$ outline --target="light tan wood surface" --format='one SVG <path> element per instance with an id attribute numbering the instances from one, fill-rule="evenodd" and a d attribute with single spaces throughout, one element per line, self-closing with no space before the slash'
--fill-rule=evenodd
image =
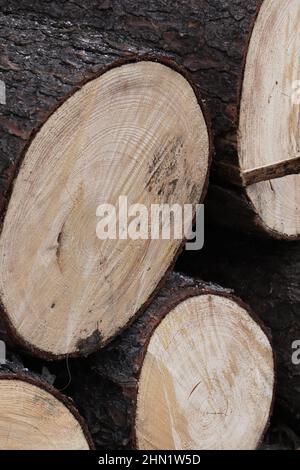
<path id="1" fill-rule="evenodd" d="M 86 439 L 79 422 L 75 418 L 68 408 L 61 402 L 48 392 L 41 388 L 21 380 L 13 379 L 0 379 L 0 396 L 1 400 L 0 415 L 0 450 L 88 450 L 89 446 Z"/>
<path id="2" fill-rule="evenodd" d="M 0 239 L 1 276 L 0 281 L 1 299 L 10 321 L 20 338 L 37 350 L 54 355 L 64 355 L 85 349 L 84 342 L 92 348 L 108 340 L 126 324 L 147 300 L 168 268 L 181 244 L 181 240 L 99 240 L 96 234 L 96 226 L 99 220 L 96 215 L 98 205 L 108 203 L 117 205 L 120 194 L 128 197 L 128 204 L 143 203 L 148 209 L 152 203 L 198 203 L 201 196 L 208 169 L 209 140 L 205 121 L 192 87 L 181 74 L 162 64 L 146 61 L 117 67 L 85 85 L 64 103 L 47 121 L 33 140 L 27 152 L 14 186 Z"/>
<path id="3" fill-rule="evenodd" d="M 137 444 L 140 449 L 181 449 L 185 450 L 220 449 L 254 449 L 258 444 L 269 418 L 274 386 L 274 368 L 272 348 L 267 337 L 260 327 L 249 315 L 247 311 L 232 300 L 225 297 L 213 295 L 202 295 L 184 301 L 171 311 L 160 324 L 151 338 L 141 372 L 137 405 L 136 426 Z"/>
<path id="4" fill-rule="evenodd" d="M 300 131 L 299 127 L 300 105 L 293 102 L 293 83 L 299 80 L 300 74 L 300 58 L 299 54 L 300 42 L 300 0 L 265 0 L 256 21 L 250 43 L 246 65 L 241 105 L 239 136 L 239 152 L 242 171 L 248 171 L 287 160 L 297 159 L 300 155 Z M 247 188 L 247 192 L 259 215 L 266 226 L 276 232 L 289 236 L 297 236 L 300 232 L 300 175 L 297 167 L 294 174 L 253 184 Z"/>

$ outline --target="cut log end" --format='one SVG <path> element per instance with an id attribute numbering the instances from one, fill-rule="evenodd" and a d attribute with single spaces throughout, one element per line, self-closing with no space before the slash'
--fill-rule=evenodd
<path id="1" fill-rule="evenodd" d="M 259 444 L 269 419 L 273 396 L 274 378 L 273 352 L 267 337 L 258 324 L 254 321 L 245 308 L 230 298 L 218 295 L 199 295 L 188 299 L 178 305 L 164 318 L 155 331 L 150 340 L 142 367 L 139 381 L 136 418 L 136 441 L 139 449 L 255 449 Z"/>
<path id="2" fill-rule="evenodd" d="M 115 67 L 86 84 L 63 103 L 50 117 L 31 141 L 16 179 L 4 221 L 0 241 L 1 277 L 1 299 L 5 317 L 16 339 L 33 352 L 51 358 L 88 353 L 98 348 L 121 330 L 147 301 L 172 263 L 181 245 L 182 240 L 102 240 L 97 237 L 97 207 L 101 204 L 112 204 L 118 209 L 119 196 L 128 196 L 128 204 L 144 204 L 149 211 L 151 204 L 172 203 L 198 203 L 201 199 L 207 179 L 209 155 L 209 138 L 205 118 L 192 86 L 183 76 L 172 68 L 152 61 L 143 61 Z"/>
<path id="3" fill-rule="evenodd" d="M 90 450 L 90 438 L 87 434 L 80 417 L 67 406 L 36 380 L 28 380 L 25 376 L 21 378 L 14 374 L 2 374 L 0 378 L 0 395 L 1 399 L 0 422 L 0 449 L 6 450 Z"/>
<path id="4" fill-rule="evenodd" d="M 299 29 L 300 5 L 298 0 L 283 0 L 280 5 L 272 0 L 264 0 L 258 16 L 251 38 L 247 56 L 240 111 L 239 152 L 242 175 L 246 184 L 251 184 L 247 188 L 247 193 L 264 226 L 270 231 L 283 237 L 300 238 L 300 205 L 299 144 L 300 140 L 299 123 L 299 81 L 300 64 L 299 60 L 300 34 Z"/>

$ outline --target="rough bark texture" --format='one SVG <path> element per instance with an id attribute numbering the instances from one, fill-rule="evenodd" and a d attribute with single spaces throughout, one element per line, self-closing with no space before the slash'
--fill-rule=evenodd
<path id="1" fill-rule="evenodd" d="M 236 135 L 239 107 L 239 96 L 242 80 L 244 59 L 250 32 L 262 0 L 217 0 L 213 2 L 205 0 L 157 0 L 134 2 L 130 0 L 94 0 L 78 3 L 72 0 L 51 2 L 31 0 L 5 2 L 0 0 L 1 53 L 0 64 L 0 79 L 5 82 L 7 91 L 7 105 L 1 107 L 0 126 L 0 206 L 4 205 L 9 193 L 9 189 L 22 153 L 31 135 L 68 94 L 73 92 L 80 84 L 114 61 L 129 56 L 155 52 L 172 58 L 190 72 L 195 84 L 200 87 L 208 104 L 214 126 L 217 155 L 215 166 L 218 174 L 240 182 L 236 148 Z"/>
<path id="2" fill-rule="evenodd" d="M 36 372 L 31 372 L 26 368 L 24 367 L 21 359 L 10 352 L 9 351 L 6 364 L 0 365 L 0 380 L 4 379 L 9 380 L 17 380 L 29 383 L 43 389 L 47 392 L 52 395 L 65 406 L 79 423 L 90 448 L 90 449 L 94 449 L 94 445 L 89 431 L 85 422 L 77 410 L 72 400 L 62 394 L 57 390 L 46 380 L 45 376 L 38 375 Z M 15 362 L 10 362 L 12 358 Z"/>
<path id="3" fill-rule="evenodd" d="M 277 358 L 277 402 L 279 407 L 286 412 L 290 420 L 300 431 L 300 365 L 293 364 L 292 356 L 295 351 L 291 348 L 294 341 L 300 341 L 300 244 L 295 242 L 287 244 L 279 241 L 267 242 L 263 240 L 242 237 L 233 232 L 227 232 L 207 230 L 205 247 L 201 252 L 185 253 L 179 261 L 177 268 L 187 273 L 222 284 L 228 288 L 234 289 L 236 294 L 249 304 L 272 332 L 273 344 Z"/>
<path id="4" fill-rule="evenodd" d="M 97 449 L 129 449 L 135 447 L 135 417 L 139 378 L 148 344 L 154 331 L 169 311 L 183 300 L 196 295 L 209 293 L 229 297 L 239 302 L 233 295 L 231 291 L 212 284 L 194 280 L 178 274 L 174 274 L 168 278 L 164 287 L 151 305 L 131 327 L 102 351 L 85 360 L 77 360 L 67 366 L 70 373 L 70 387 L 68 391 L 75 401 L 79 409 L 87 422 Z M 65 365 L 60 364 L 51 366 L 51 370 L 57 375 L 57 384 L 66 385 L 67 377 Z"/>

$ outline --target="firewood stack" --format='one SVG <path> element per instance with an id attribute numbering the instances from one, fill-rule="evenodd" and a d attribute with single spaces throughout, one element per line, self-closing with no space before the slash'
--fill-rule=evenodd
<path id="1" fill-rule="evenodd" d="M 0 337 L 11 354 L 0 370 L 0 393 L 6 406 L 0 409 L 0 449 L 24 449 L 142 449 L 256 449 L 262 444 L 275 404 L 284 402 L 296 423 L 300 408 L 294 364 L 287 359 L 300 327 L 300 316 L 287 311 L 300 301 L 298 274 L 300 223 L 300 138 L 297 94 L 300 3 L 296 0 L 222 0 L 138 1 L 127 0 L 43 1 L 32 0 L 0 2 L 1 52 L 0 79 L 6 94 L 0 105 L 0 276 Z M 208 233 L 204 250 L 184 252 L 187 235 L 164 237 L 152 235 L 165 229 L 164 218 L 144 219 L 155 207 L 192 207 L 183 222 L 189 233 L 196 218 L 197 204 L 204 203 Z M 256 267 L 251 263 L 245 238 L 260 249 Z M 38 375 L 46 368 L 55 376 L 54 387 Z M 277 270 L 268 291 L 260 290 L 273 268 Z M 278 325 L 290 332 L 281 342 Z M 174 267 L 185 271 L 185 275 L 175 274 Z M 235 243 L 225 243 L 235 232 Z M 22 364 L 13 363 L 17 352 Z M 72 396 L 73 403 L 61 393 Z"/>

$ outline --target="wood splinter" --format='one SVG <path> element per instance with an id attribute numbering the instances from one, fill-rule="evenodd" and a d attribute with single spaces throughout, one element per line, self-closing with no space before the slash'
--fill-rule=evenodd
<path id="1" fill-rule="evenodd" d="M 285 160 L 261 167 L 256 168 L 251 170 L 244 171 L 242 174 L 242 178 L 245 186 L 249 186 L 255 184 L 265 181 L 276 179 L 289 175 L 296 175 L 300 173 L 300 155 L 292 159 Z"/>

